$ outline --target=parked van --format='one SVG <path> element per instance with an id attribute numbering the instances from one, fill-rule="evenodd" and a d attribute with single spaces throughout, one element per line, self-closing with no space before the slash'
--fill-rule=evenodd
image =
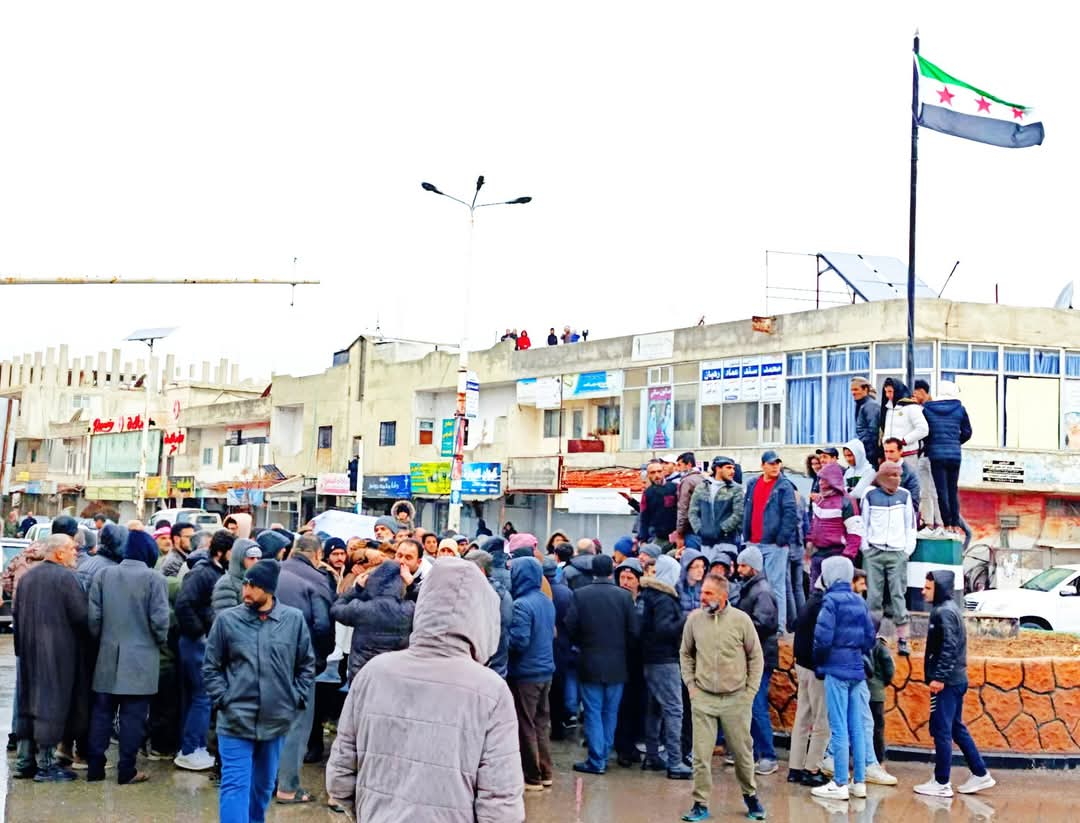
<path id="1" fill-rule="evenodd" d="M 189 523 L 199 529 L 205 529 L 214 530 L 222 527 L 222 519 L 220 515 L 215 513 L 210 513 L 203 509 L 195 508 L 181 508 L 177 509 L 163 509 L 156 512 L 147 522 L 151 526 L 161 520 L 167 520 L 170 524 L 183 523 Z"/>

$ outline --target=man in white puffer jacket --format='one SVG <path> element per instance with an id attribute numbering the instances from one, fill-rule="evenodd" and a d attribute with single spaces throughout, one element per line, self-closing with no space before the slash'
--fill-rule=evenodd
<path id="1" fill-rule="evenodd" d="M 883 401 L 881 407 L 881 442 L 893 437 L 900 439 L 903 445 L 902 456 L 910 471 L 918 473 L 918 459 L 923 439 L 929 435 L 929 427 L 922 408 L 912 396 L 907 386 L 897 378 L 889 378 L 885 380 L 883 387 Z"/>

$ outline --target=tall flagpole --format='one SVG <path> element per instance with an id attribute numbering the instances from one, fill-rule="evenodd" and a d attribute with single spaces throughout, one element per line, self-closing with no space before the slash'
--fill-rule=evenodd
<path id="1" fill-rule="evenodd" d="M 913 63 L 912 105 L 911 118 L 910 192 L 907 300 L 907 336 L 906 381 L 909 390 L 913 390 L 915 365 L 915 266 L 916 244 L 916 206 L 917 184 L 919 80 L 919 71 L 917 58 Z M 919 36 L 916 30 L 913 43 L 913 51 L 916 56 L 919 52 Z"/>

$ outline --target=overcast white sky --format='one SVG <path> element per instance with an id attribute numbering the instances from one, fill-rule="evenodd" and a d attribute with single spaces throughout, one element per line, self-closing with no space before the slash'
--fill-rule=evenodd
<path id="1" fill-rule="evenodd" d="M 1041 148 L 1010 152 L 924 131 L 921 141 L 918 273 L 939 289 L 955 259 L 962 262 L 945 296 L 987 302 L 1000 282 L 1002 302 L 1049 305 L 1075 269 L 1078 175 L 1077 55 L 1072 12 L 1052 3 L 773 4 L 580 2 L 514 3 L 39 2 L 4 5 L 0 18 L 0 271 L 6 275 L 292 276 L 322 280 L 322 286 L 298 289 L 291 308 L 287 287 L 0 287 L 0 359 L 67 341 L 78 356 L 109 348 L 138 326 L 180 325 L 165 347 L 183 361 L 229 356 L 251 374 L 324 369 L 333 351 L 379 323 L 386 334 L 454 342 L 459 338 L 467 211 L 420 190 L 421 179 L 467 198 L 480 172 L 493 199 L 533 195 L 530 205 L 482 210 L 478 217 L 469 321 L 476 346 L 512 324 L 542 342 L 548 327 L 571 324 L 605 336 L 738 318 L 765 311 L 765 250 L 837 250 L 907 257 L 910 37 L 918 24 L 925 56 L 968 82 L 1039 109 L 1048 137 Z M 812 289 L 812 261 L 770 256 L 771 277 L 804 272 Z"/>

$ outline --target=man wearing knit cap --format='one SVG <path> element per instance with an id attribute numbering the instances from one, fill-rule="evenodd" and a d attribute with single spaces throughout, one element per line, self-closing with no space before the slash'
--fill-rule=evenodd
<path id="1" fill-rule="evenodd" d="M 537 537 L 528 533 L 514 533 L 508 542 L 507 551 L 510 556 L 511 560 L 522 557 L 532 557 L 542 564 L 545 556 L 539 550 Z M 547 579 L 541 576 L 541 591 L 548 599 L 552 599 L 552 591 Z"/>
<path id="2" fill-rule="evenodd" d="M 628 558 L 636 557 L 637 553 L 634 546 L 633 538 L 629 536 L 625 536 L 618 539 L 615 543 L 613 549 L 613 559 L 616 567 Z"/>
<path id="3" fill-rule="evenodd" d="M 567 618 L 567 628 L 580 650 L 578 669 L 581 696 L 585 711 L 585 727 L 588 755 L 587 760 L 573 764 L 574 771 L 600 775 L 606 772 L 608 755 L 613 745 L 619 704 L 628 675 L 626 658 L 628 646 L 639 636 L 639 623 L 631 594 L 614 585 L 612 578 L 613 564 L 609 555 L 594 556 L 592 563 L 593 582 L 574 591 L 575 609 Z"/>
<path id="4" fill-rule="evenodd" d="M 388 516 L 382 516 L 377 519 L 374 526 L 374 537 L 381 543 L 389 542 L 393 541 L 394 537 L 403 527 L 395 518 Z"/>
<path id="5" fill-rule="evenodd" d="M 763 572 L 764 565 L 761 552 L 754 546 L 748 546 L 737 556 L 737 573 L 742 580 L 738 608 L 750 616 L 758 635 L 762 650 L 764 663 L 760 684 L 753 701 L 751 729 L 756 765 L 755 772 L 759 775 L 769 775 L 778 771 L 768 700 L 768 690 L 773 670 L 778 667 L 778 611 L 777 596 Z"/>
<path id="6" fill-rule="evenodd" d="M 261 560 L 245 572 L 242 592 L 243 604 L 226 610 L 215 619 L 207 641 L 203 671 L 206 692 L 218 710 L 217 731 L 222 770 L 219 792 L 219 818 L 222 823 L 246 823 L 263 820 L 272 794 L 283 741 L 296 715 L 304 713 L 306 698 L 311 692 L 315 676 L 315 657 L 306 623 L 299 610 L 278 603 L 275 596 L 280 568 L 275 560 Z"/>

